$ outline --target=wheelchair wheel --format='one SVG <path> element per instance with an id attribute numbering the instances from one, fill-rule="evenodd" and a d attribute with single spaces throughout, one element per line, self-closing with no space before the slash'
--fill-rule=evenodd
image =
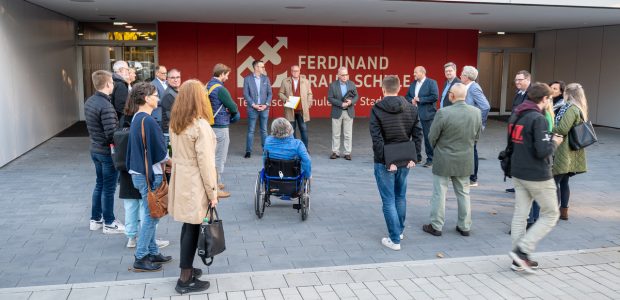
<path id="1" fill-rule="evenodd" d="M 310 184 L 308 180 L 306 180 L 304 186 L 304 191 L 302 195 L 301 196 L 301 213 L 302 221 L 304 221 L 307 219 L 310 203 Z"/>
<path id="2" fill-rule="evenodd" d="M 264 182 L 262 181 L 261 174 L 259 173 L 256 180 L 255 187 L 255 195 L 254 199 L 255 205 L 255 212 L 259 219 L 263 216 L 265 208 L 265 195 L 266 195 Z"/>

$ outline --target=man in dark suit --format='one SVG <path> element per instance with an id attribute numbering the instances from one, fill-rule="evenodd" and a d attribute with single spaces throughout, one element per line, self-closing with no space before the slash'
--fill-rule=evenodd
<path id="1" fill-rule="evenodd" d="M 168 87 L 167 78 L 167 69 L 164 65 L 160 65 L 155 68 L 155 78 L 151 82 L 157 89 L 160 101 L 158 103 L 158 107 L 152 111 L 152 115 L 157 121 L 161 127 L 162 121 L 162 109 L 160 106 L 161 100 L 165 94 Z"/>
<path id="2" fill-rule="evenodd" d="M 340 148 L 341 132 L 343 132 L 344 138 L 344 158 L 351 161 L 353 120 L 355 116 L 354 106 L 359 98 L 355 84 L 349 80 L 348 68 L 344 67 L 340 67 L 338 71 L 338 79 L 330 84 L 328 92 L 328 100 L 332 106 L 331 112 L 332 124 L 332 153 L 329 159 L 335 159 L 340 157 Z"/>
<path id="3" fill-rule="evenodd" d="M 422 166 L 427 168 L 432 166 L 433 150 L 428 138 L 428 134 L 436 111 L 436 102 L 438 99 L 438 86 L 436 81 L 426 77 L 426 69 L 422 66 L 417 66 L 414 70 L 414 75 L 415 81 L 410 86 L 406 96 L 407 100 L 412 101 L 413 104 L 418 106 L 418 112 L 423 131 L 425 147 L 425 152 L 427 156 L 426 163 Z M 417 154 L 420 161 L 421 159 L 421 154 Z"/>
<path id="4" fill-rule="evenodd" d="M 527 70 L 522 70 L 516 73 L 515 80 L 515 86 L 517 87 L 517 91 L 515 96 L 513 100 L 512 108 L 513 110 L 525 100 L 527 99 L 527 89 L 529 88 L 531 81 L 531 75 Z"/>
<path id="5" fill-rule="evenodd" d="M 246 149 L 245 158 L 250 158 L 254 139 L 254 133 L 257 119 L 259 119 L 259 126 L 261 137 L 261 146 L 264 146 L 265 140 L 267 136 L 267 129 L 270 103 L 272 99 L 272 92 L 270 80 L 266 75 L 264 63 L 260 60 L 256 60 L 252 64 L 254 72 L 244 78 L 243 93 L 246 104 L 248 116 L 248 129 L 246 141 Z"/>
<path id="6" fill-rule="evenodd" d="M 446 107 L 452 105 L 452 104 L 449 98 L 449 92 L 452 87 L 455 83 L 459 83 L 461 82 L 457 75 L 457 68 L 456 64 L 452 62 L 449 62 L 444 65 L 444 72 L 446 79 L 441 97 L 440 108 Z"/>

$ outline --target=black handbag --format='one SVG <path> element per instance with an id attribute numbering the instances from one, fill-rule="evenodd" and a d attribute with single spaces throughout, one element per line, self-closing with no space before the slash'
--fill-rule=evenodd
<path id="1" fill-rule="evenodd" d="M 113 136 L 114 148 L 114 152 L 112 155 L 113 163 L 116 170 L 121 171 L 128 171 L 126 165 L 126 159 L 127 147 L 129 136 L 129 128 L 124 128 L 118 130 L 114 132 Z"/>
<path id="2" fill-rule="evenodd" d="M 569 145 L 572 150 L 579 150 L 583 148 L 587 147 L 593 144 L 598 141 L 597 137 L 594 130 L 592 123 L 589 121 L 585 121 L 582 113 L 580 110 L 580 117 L 582 121 L 578 124 L 572 127 L 569 132 Z"/>
<path id="3" fill-rule="evenodd" d="M 205 265 L 209 266 L 212 264 L 214 256 L 221 253 L 226 250 L 224 233 L 222 220 L 220 220 L 216 208 L 208 207 L 207 214 L 208 222 L 203 222 L 200 226 L 200 230 L 197 248 L 198 255 L 202 260 Z M 210 259 L 209 263 L 206 259 Z"/>
<path id="4" fill-rule="evenodd" d="M 385 165 L 389 167 L 392 163 L 398 167 L 406 166 L 410 161 L 417 161 L 417 153 L 414 141 L 407 141 L 398 143 L 385 144 L 383 148 L 384 154 Z"/>

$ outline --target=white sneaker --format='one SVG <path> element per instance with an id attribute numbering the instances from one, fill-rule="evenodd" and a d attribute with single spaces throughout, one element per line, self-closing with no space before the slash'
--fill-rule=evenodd
<path id="1" fill-rule="evenodd" d="M 470 182 L 469 186 L 472 187 L 478 187 L 479 185 L 477 181 L 470 181 Z"/>
<path id="2" fill-rule="evenodd" d="M 137 244 L 137 241 L 135 237 L 131 237 L 133 238 L 129 238 L 126 246 L 128 248 L 135 248 Z"/>
<path id="3" fill-rule="evenodd" d="M 90 220 L 90 230 L 93 231 L 101 229 L 103 226 L 103 220 L 101 219 L 99 220 Z"/>
<path id="4" fill-rule="evenodd" d="M 391 240 L 391 239 L 386 237 L 381 240 L 381 241 L 383 245 L 391 249 L 396 251 L 401 250 L 401 248 L 400 244 L 394 244 Z"/>
<path id="5" fill-rule="evenodd" d="M 400 236 L 400 240 L 403 240 L 404 238 L 404 234 L 401 233 Z"/>
<path id="6" fill-rule="evenodd" d="M 106 234 L 118 234 L 125 233 L 125 226 L 117 220 L 114 220 L 111 224 L 103 226 L 103 233 Z"/>
<path id="7" fill-rule="evenodd" d="M 167 240 L 163 240 L 157 239 L 155 241 L 157 245 L 160 249 L 165 247 L 169 245 L 171 243 Z"/>

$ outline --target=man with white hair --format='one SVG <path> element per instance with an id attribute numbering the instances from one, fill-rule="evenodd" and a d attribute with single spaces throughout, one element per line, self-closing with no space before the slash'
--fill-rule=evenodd
<path id="1" fill-rule="evenodd" d="M 348 70 L 345 66 L 338 69 L 338 79 L 330 84 L 328 92 L 328 100 L 332 106 L 331 112 L 332 124 L 332 153 L 329 159 L 335 159 L 340 157 L 340 150 L 341 132 L 344 136 L 344 158 L 351 161 L 353 120 L 355 116 L 355 112 L 354 107 L 359 98 L 355 84 L 349 78 Z"/>
<path id="2" fill-rule="evenodd" d="M 482 125 L 482 131 L 486 126 L 487 117 L 490 109 L 490 105 L 479 84 L 475 81 L 478 76 L 478 70 L 472 66 L 464 66 L 460 78 L 462 83 L 466 85 L 467 89 L 467 95 L 465 99 L 466 103 L 475 107 L 481 111 Z M 478 179 L 477 175 L 478 171 L 478 161 L 477 142 L 474 146 L 474 172 L 470 177 L 470 186 L 478 186 Z"/>
<path id="3" fill-rule="evenodd" d="M 268 154 L 270 158 L 277 159 L 291 160 L 294 159 L 300 159 L 302 172 L 306 178 L 311 178 L 311 158 L 303 142 L 293 137 L 293 127 L 287 119 L 281 117 L 274 120 L 271 125 L 271 135 L 266 138 L 264 147 L 263 158 L 263 162 L 267 157 Z"/>
<path id="4" fill-rule="evenodd" d="M 112 79 L 113 79 L 114 87 L 111 97 L 111 101 L 116 111 L 118 120 L 120 120 L 124 113 L 123 113 L 126 101 L 128 97 L 129 89 L 129 68 L 127 62 L 121 60 L 117 60 L 113 65 L 113 69 L 114 73 Z"/>

